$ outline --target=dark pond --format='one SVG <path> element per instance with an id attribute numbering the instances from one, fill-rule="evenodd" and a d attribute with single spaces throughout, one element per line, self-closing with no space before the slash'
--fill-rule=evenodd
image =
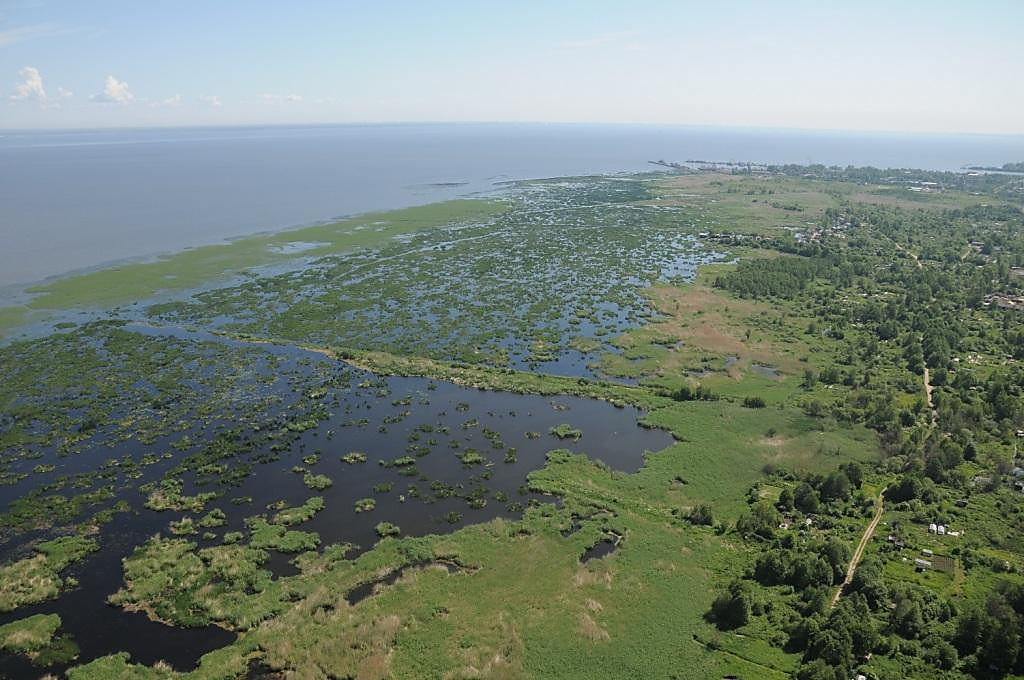
<path id="1" fill-rule="evenodd" d="M 324 412 L 318 423 L 295 436 L 285 450 L 272 452 L 265 442 L 238 460 L 238 464 L 254 463 L 252 474 L 229 487 L 216 476 L 201 478 L 186 472 L 184 494 L 213 490 L 223 494 L 204 510 L 220 507 L 229 518 L 213 540 L 190 537 L 202 546 L 219 544 L 225 531 L 245 531 L 244 518 L 273 512 L 266 506 L 282 501 L 293 507 L 314 496 L 323 496 L 327 508 L 294 529 L 319 532 L 323 545 L 342 542 L 354 543 L 353 555 L 374 546 L 378 522 L 395 523 L 404 535 L 450 532 L 464 525 L 503 516 L 516 517 L 529 502 L 551 502 L 525 490 L 527 473 L 544 465 L 546 451 L 560 447 L 582 452 L 619 470 L 634 471 L 642 465 L 644 451 L 657 451 L 673 443 L 668 433 L 638 427 L 641 411 L 577 397 L 547 397 L 475 390 L 425 378 L 382 378 L 315 353 L 290 347 L 267 345 L 259 348 L 282 359 L 276 364 L 297 374 L 277 390 L 288 391 L 272 409 L 286 420 L 297 397 L 316 387 Z M 120 488 L 110 504 L 124 498 L 132 505 L 132 513 L 119 514 L 97 534 L 101 550 L 64 573 L 80 580 L 80 585 L 54 600 L 0 615 L 0 625 L 36 613 L 58 613 L 62 619 L 61 633 L 72 636 L 82 650 L 76 664 L 118 651 L 128 651 L 133 661 L 150 664 L 162 659 L 178 670 L 193 669 L 202 655 L 231 642 L 235 634 L 213 626 L 190 630 L 167 626 L 107 604 L 105 599 L 122 586 L 121 560 L 156 532 L 168 535 L 168 523 L 189 513 L 145 510 L 138 484 L 162 477 L 174 460 L 142 468 L 142 476 L 134 487 Z M 45 671 L 60 672 L 63 666 L 41 669 L 18 657 L 0 655 L 0 677 L 37 678 Z M 165 438 L 147 445 L 136 441 L 121 442 L 108 453 L 110 457 L 162 454 L 168 450 Z M 92 455 L 57 459 L 52 451 L 30 464 L 53 462 L 67 467 L 57 473 L 86 468 Z M 27 534 L 16 546 L 0 544 L 0 562 L 24 556 L 26 540 L 51 536 Z M 198 446 L 228 425 L 206 423 L 189 431 Z M 267 566 L 279 577 L 295 573 L 288 556 L 276 554 Z M 584 433 L 578 441 L 559 439 L 548 430 L 564 423 Z M 331 478 L 333 484 L 320 492 L 306 487 L 306 472 Z M 377 501 L 374 511 L 355 513 L 355 501 L 369 497 Z M 209 341 L 217 336 L 173 330 L 173 336 Z M 370 583 L 348 596 L 357 600 L 372 594 L 378 584 Z M 341 458 L 352 451 L 366 454 L 366 463 L 346 463 Z M 4 493 L 5 506 L 24 490 L 20 484 Z M 170 331 L 137 327 L 136 332 L 160 335 Z M 325 365 L 334 377 L 325 387 L 322 380 Z M 253 397 L 268 386 L 253 382 Z M 239 505 L 230 500 L 248 496 L 253 501 Z M 382 581 L 401 577 L 397 571 Z M 254 346 L 223 340 L 228 345 Z"/>
<path id="2" fill-rule="evenodd" d="M 580 559 L 581 564 L 589 561 L 602 558 L 612 553 L 618 548 L 619 544 L 620 538 L 615 536 L 609 536 L 584 551 Z"/>

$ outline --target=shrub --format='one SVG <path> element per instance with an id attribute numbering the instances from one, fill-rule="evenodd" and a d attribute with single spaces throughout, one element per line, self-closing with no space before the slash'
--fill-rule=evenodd
<path id="1" fill-rule="evenodd" d="M 758 409 L 765 408 L 766 404 L 765 400 L 759 396 L 749 396 L 744 398 L 743 402 L 743 406 L 747 408 Z"/>

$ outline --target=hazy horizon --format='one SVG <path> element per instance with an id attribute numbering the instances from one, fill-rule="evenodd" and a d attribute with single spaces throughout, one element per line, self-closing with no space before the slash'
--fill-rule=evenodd
<path id="1" fill-rule="evenodd" d="M 963 137 L 1024 138 L 1024 132 L 924 131 L 887 129 L 827 128 L 748 125 L 732 125 L 635 122 L 631 121 L 607 122 L 523 120 L 409 120 L 360 121 L 318 121 L 304 122 L 153 124 L 70 127 L 0 127 L 0 135 L 7 133 L 73 133 L 133 131 L 186 130 L 215 130 L 220 131 L 282 128 L 428 126 L 464 125 L 469 126 L 543 126 L 649 128 L 736 131 L 820 134 L 877 137 L 887 136 L 948 138 Z"/>
<path id="2" fill-rule="evenodd" d="M 793 0 L 768 5 L 744 1 L 716 7 L 705 3 L 656 1 L 629 8 L 603 2 L 525 3 L 510 8 L 448 1 L 428 6 L 403 1 L 374 6 L 316 3 L 298 12 L 270 4 L 230 1 L 188 10 L 109 0 L 97 3 L 11 2 L 0 11 L 0 129 L 88 129 L 160 127 L 446 123 L 462 122 L 657 125 L 826 131 L 1012 135 L 1024 135 L 1024 89 L 1013 86 L 1024 63 L 1023 4 L 998 0 L 967 6 L 951 2 L 819 4 Z"/>

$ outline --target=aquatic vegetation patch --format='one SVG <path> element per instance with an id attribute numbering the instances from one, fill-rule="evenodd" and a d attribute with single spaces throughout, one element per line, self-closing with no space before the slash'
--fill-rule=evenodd
<path id="1" fill-rule="evenodd" d="M 303 482 L 307 488 L 321 491 L 330 487 L 334 483 L 329 476 L 307 472 L 303 476 Z"/>
<path id="2" fill-rule="evenodd" d="M 125 586 L 110 597 L 110 603 L 132 610 L 142 610 L 156 620 L 189 627 L 202 626 L 214 622 L 237 629 L 247 629 L 283 609 L 286 595 L 274 581 L 270 572 L 260 568 L 270 556 L 259 547 L 239 545 L 217 546 L 196 551 L 196 544 L 183 539 L 157 537 L 152 538 L 124 561 Z"/>
<path id="3" fill-rule="evenodd" d="M 375 527 L 376 533 L 382 538 L 394 536 L 398 536 L 401 532 L 400 529 L 397 525 L 387 522 L 380 522 Z"/>
<path id="4" fill-rule="evenodd" d="M 357 513 L 372 512 L 376 507 L 377 503 L 375 499 L 371 498 L 363 498 L 356 501 L 354 505 L 355 512 Z"/>
<path id="5" fill-rule="evenodd" d="M 549 429 L 549 433 L 555 436 L 559 439 L 569 439 L 577 442 L 583 435 L 582 431 L 567 424 L 563 423 Z"/>
<path id="6" fill-rule="evenodd" d="M 255 517 L 245 520 L 250 532 L 250 546 L 256 549 L 271 549 L 286 553 L 295 553 L 316 549 L 320 542 L 319 536 L 314 532 L 289 530 L 283 525 L 268 523 L 264 517 Z"/>
<path id="7" fill-rule="evenodd" d="M 146 508 L 156 511 L 182 511 L 201 512 L 209 501 L 216 499 L 219 495 L 215 492 L 206 492 L 191 496 L 182 495 L 181 491 L 183 485 L 180 480 L 172 478 L 164 480 L 150 492 L 144 504 Z"/>
<path id="8" fill-rule="evenodd" d="M 0 612 L 10 611 L 22 605 L 38 602 L 57 597 L 65 583 L 59 574 L 71 564 L 84 558 L 100 548 L 95 540 L 76 536 L 66 536 L 35 545 L 36 555 L 0 567 Z"/>
<path id="9" fill-rule="evenodd" d="M 367 462 L 367 456 L 365 453 L 357 452 L 350 452 L 342 456 L 341 460 L 346 463 L 352 465 Z"/>
<path id="10" fill-rule="evenodd" d="M 308 521 L 325 508 L 325 500 L 321 497 L 311 497 L 300 506 L 289 508 L 282 508 L 273 516 L 272 523 L 285 526 L 290 526 Z"/>
<path id="11" fill-rule="evenodd" d="M 25 654 L 36 653 L 50 644 L 61 624 L 61 618 L 55 614 L 37 614 L 32 616 L 0 626 L 0 650 Z"/>

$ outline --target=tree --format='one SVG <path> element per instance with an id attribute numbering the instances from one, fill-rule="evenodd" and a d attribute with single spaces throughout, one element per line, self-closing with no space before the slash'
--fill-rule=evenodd
<path id="1" fill-rule="evenodd" d="M 853 487 L 860 489 L 863 483 L 864 475 L 863 469 L 860 464 L 855 461 L 851 461 L 840 468 L 846 475 Z"/>
<path id="2" fill-rule="evenodd" d="M 845 576 L 846 569 L 851 556 L 849 549 L 845 544 L 835 539 L 830 537 L 826 542 L 822 550 L 822 555 L 830 565 L 832 569 L 832 584 L 841 583 Z"/>
<path id="3" fill-rule="evenodd" d="M 833 569 L 826 561 L 819 556 L 805 553 L 793 560 L 789 582 L 796 587 L 802 588 L 831 585 L 833 581 Z"/>
<path id="4" fill-rule="evenodd" d="M 726 630 L 733 629 L 747 624 L 750 618 L 751 602 L 752 598 L 750 592 L 749 585 L 739 580 L 733 580 L 725 591 L 714 600 L 711 607 L 710 616 L 719 629 Z"/>
<path id="5" fill-rule="evenodd" d="M 774 550 L 760 554 L 755 562 L 754 576 L 757 581 L 765 585 L 778 585 L 789 581 L 791 570 L 791 562 L 789 552 L 781 550 Z"/>
<path id="6" fill-rule="evenodd" d="M 982 641 L 985 631 L 986 622 L 984 613 L 976 606 L 971 606 L 962 612 L 957 619 L 956 630 L 953 637 L 953 641 L 961 655 L 973 654 Z"/>
<path id="7" fill-rule="evenodd" d="M 779 513 L 774 507 L 767 503 L 762 502 L 754 505 L 749 513 L 739 519 L 736 526 L 737 530 L 744 534 L 755 534 L 764 538 L 772 538 L 781 520 Z"/>
<path id="8" fill-rule="evenodd" d="M 842 626 L 848 631 L 851 637 L 853 652 L 855 656 L 862 656 L 874 649 L 878 642 L 878 634 L 875 628 L 867 601 L 863 595 L 855 593 L 841 601 L 832 614 L 829 621 L 830 626 Z"/>
<path id="9" fill-rule="evenodd" d="M 886 490 L 885 495 L 886 499 L 895 502 L 899 502 L 912 500 L 921 496 L 923 491 L 923 484 L 920 478 L 914 475 L 907 475 L 903 477 L 898 484 L 890 487 Z"/>
<path id="10" fill-rule="evenodd" d="M 986 608 L 987 618 L 982 644 L 978 651 L 979 662 L 1002 673 L 1008 673 L 1024 666 L 1024 655 L 1022 651 L 1021 628 L 1024 623 L 1009 604 L 998 595 L 994 595 L 989 598 Z"/>
<path id="11" fill-rule="evenodd" d="M 821 485 L 821 495 L 823 499 L 827 501 L 838 500 L 845 500 L 850 497 L 852 483 L 843 471 L 836 471 L 829 474 Z"/>
<path id="12" fill-rule="evenodd" d="M 794 502 L 797 509 L 807 514 L 812 514 L 819 511 L 820 501 L 817 493 L 811 485 L 804 481 L 798 486 L 794 492 Z"/>
<path id="13" fill-rule="evenodd" d="M 802 664 L 798 670 L 795 676 L 797 680 L 839 680 L 837 679 L 846 680 L 840 677 L 838 669 L 834 669 L 827 663 L 823 660 L 817 659 L 809 663 Z"/>
<path id="14" fill-rule="evenodd" d="M 850 633 L 844 627 L 835 625 L 831 620 L 829 624 L 825 626 L 811 639 L 805 656 L 806 660 L 816 659 L 824 661 L 838 672 L 841 670 L 844 677 L 849 678 L 849 668 L 853 655 L 853 645 Z"/>
<path id="15" fill-rule="evenodd" d="M 849 592 L 862 594 L 871 609 L 875 611 L 879 610 L 887 603 L 889 595 L 888 589 L 883 580 L 881 563 L 876 558 L 869 558 L 862 561 L 859 565 L 848 588 Z"/>
<path id="16" fill-rule="evenodd" d="M 917 639 L 925 632 L 925 622 L 918 602 L 913 598 L 907 595 L 902 595 L 896 598 L 896 605 L 891 614 L 889 622 L 890 626 L 897 634 L 909 639 Z"/>
<path id="17" fill-rule="evenodd" d="M 925 661 L 943 670 L 950 670 L 955 667 L 958 661 L 958 656 L 957 651 L 954 646 L 945 640 L 939 634 L 932 634 L 927 637 L 924 642 L 924 652 L 923 657 Z"/>

